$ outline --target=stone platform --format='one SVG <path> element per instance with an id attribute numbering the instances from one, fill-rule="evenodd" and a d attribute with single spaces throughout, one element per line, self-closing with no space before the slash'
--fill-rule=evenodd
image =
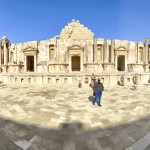
<path id="1" fill-rule="evenodd" d="M 0 150 L 74 150 L 149 150 L 150 140 L 150 84 L 140 85 L 137 90 L 132 90 L 130 86 L 106 86 L 103 94 L 102 101 L 102 108 L 96 105 L 92 105 L 93 96 L 92 95 L 92 90 L 88 85 L 84 85 L 81 89 L 76 86 L 59 85 L 51 86 L 36 86 L 10 85 L 0 84 Z"/>

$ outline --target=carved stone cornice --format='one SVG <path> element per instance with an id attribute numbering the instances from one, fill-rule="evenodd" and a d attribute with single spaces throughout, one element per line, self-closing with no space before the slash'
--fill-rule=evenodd
<path id="1" fill-rule="evenodd" d="M 21 50 L 23 51 L 25 55 L 35 55 L 40 51 L 36 48 L 31 46 L 29 46 Z"/>

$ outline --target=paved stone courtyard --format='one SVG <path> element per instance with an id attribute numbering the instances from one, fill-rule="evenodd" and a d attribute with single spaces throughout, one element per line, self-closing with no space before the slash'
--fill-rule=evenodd
<path id="1" fill-rule="evenodd" d="M 102 101 L 102 107 L 92 104 L 91 102 L 93 98 L 92 94 L 92 90 L 88 85 L 84 85 L 81 89 L 74 86 L 61 85 L 53 86 L 32 86 L 8 85 L 0 84 L 0 150 L 78 150 L 150 150 L 150 85 L 140 85 L 136 91 L 132 90 L 130 86 L 106 86 L 103 94 Z"/>

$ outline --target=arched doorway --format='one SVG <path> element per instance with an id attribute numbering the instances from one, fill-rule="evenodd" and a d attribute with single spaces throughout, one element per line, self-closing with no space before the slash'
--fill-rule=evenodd
<path id="1" fill-rule="evenodd" d="M 123 55 L 119 55 L 118 58 L 118 63 L 117 70 L 120 71 L 125 71 L 125 56 Z"/>
<path id="2" fill-rule="evenodd" d="M 80 56 L 72 56 L 72 71 L 80 71 Z"/>
<path id="3" fill-rule="evenodd" d="M 27 71 L 34 71 L 34 56 L 27 56 Z"/>

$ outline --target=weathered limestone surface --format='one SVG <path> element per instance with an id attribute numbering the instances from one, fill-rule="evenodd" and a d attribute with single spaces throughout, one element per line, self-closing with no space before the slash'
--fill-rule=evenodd
<path id="1" fill-rule="evenodd" d="M 44 83 L 48 83 L 52 79 L 54 75 L 61 79 L 58 80 L 65 80 L 66 83 L 73 83 L 75 81 L 75 77 L 71 75 L 83 76 L 83 82 L 87 81 L 86 76 L 90 79 L 90 74 L 103 75 L 104 80 L 104 84 L 111 83 L 117 84 L 118 80 L 112 80 L 112 78 L 107 79 L 110 74 L 114 74 L 117 79 L 117 74 L 124 74 L 131 73 L 132 76 L 137 73 L 144 78 L 144 82 L 140 79 L 140 83 L 148 83 L 148 79 L 147 74 L 150 69 L 150 45 L 148 39 L 144 42 L 134 42 L 125 40 L 94 38 L 94 33 L 89 29 L 83 25 L 77 20 L 71 20 L 73 21 L 62 29 L 59 35 L 49 39 L 41 41 L 32 41 L 20 43 L 12 44 L 6 36 L 2 37 L 0 41 L 0 71 L 3 77 L 3 82 L 8 83 L 14 82 L 16 80 L 20 82 L 24 80 L 26 84 L 30 78 L 33 78 L 34 74 L 40 74 L 47 75 L 47 81 Z M 56 77 L 53 83 L 57 83 L 59 82 Z M 43 83 L 42 79 L 42 75 L 39 82 Z M 32 83 L 36 83 L 36 79 L 32 79 L 35 81 Z M 72 77 L 72 82 L 69 78 Z M 19 74 L 23 76 L 20 78 Z M 24 74 L 29 74 L 25 76 Z"/>
<path id="2" fill-rule="evenodd" d="M 39 150 L 94 150 L 149 150 L 150 140 L 150 105 L 149 101 L 150 93 L 150 84 L 138 86 L 138 90 L 132 90 L 131 86 L 105 86 L 105 90 L 103 93 L 101 104 L 102 104 L 102 108 L 97 105 L 92 105 L 93 96 L 92 95 L 93 91 L 89 86 L 85 85 L 81 88 L 74 86 L 63 85 L 47 86 L 32 86 L 10 85 L 0 84 L 0 149 L 9 150 Z"/>

